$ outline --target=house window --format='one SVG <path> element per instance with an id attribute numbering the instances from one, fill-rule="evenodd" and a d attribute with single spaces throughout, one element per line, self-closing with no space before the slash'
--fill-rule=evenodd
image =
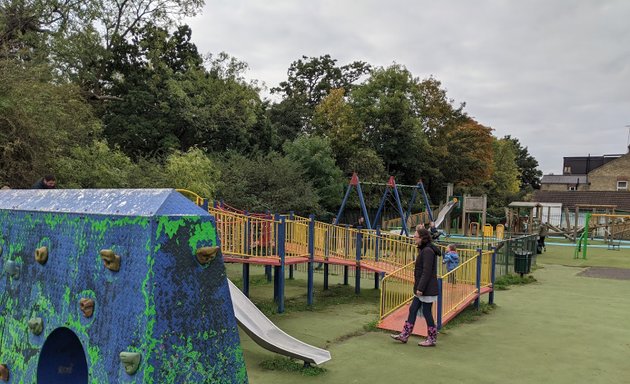
<path id="1" fill-rule="evenodd" d="M 565 166 L 564 169 L 564 173 L 567 174 L 571 174 L 571 167 L 569 166 Z"/>
<path id="2" fill-rule="evenodd" d="M 626 181 L 617 181 L 617 190 L 620 191 L 624 191 L 628 189 L 628 182 Z"/>
<path id="3" fill-rule="evenodd" d="M 577 187 L 575 186 L 569 186 L 568 189 L 569 191 L 573 191 L 577 190 Z"/>

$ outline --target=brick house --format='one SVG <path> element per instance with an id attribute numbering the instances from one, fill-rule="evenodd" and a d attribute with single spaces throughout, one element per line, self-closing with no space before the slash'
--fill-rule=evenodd
<path id="1" fill-rule="evenodd" d="M 630 180 L 630 151 L 623 155 L 612 155 L 580 157 L 564 157 L 563 175 L 544 175 L 541 181 L 541 191 L 626 191 L 630 190 L 629 182 Z"/>
<path id="2" fill-rule="evenodd" d="M 628 183 L 630 179 L 630 152 L 593 170 L 588 175 L 588 181 L 590 185 L 589 190 L 596 191 L 628 191 L 629 189 Z"/>
<path id="3" fill-rule="evenodd" d="M 579 211 L 578 221 L 583 225 L 583 217 L 587 212 L 610 213 L 617 213 L 626 214 L 630 213 L 630 147 L 629 152 L 622 155 L 609 155 L 593 157 L 564 157 L 563 175 L 546 175 L 542 177 L 540 190 L 535 191 L 532 201 L 540 203 L 561 203 L 563 211 L 559 220 L 563 223 L 561 227 L 566 227 L 567 221 L 572 226 L 576 219 L 575 214 Z"/>

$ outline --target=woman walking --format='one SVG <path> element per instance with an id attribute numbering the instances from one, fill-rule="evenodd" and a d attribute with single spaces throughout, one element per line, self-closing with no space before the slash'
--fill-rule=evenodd
<path id="1" fill-rule="evenodd" d="M 431 233 L 426 229 L 422 228 L 417 230 L 414 236 L 414 240 L 419 250 L 418 258 L 416 258 L 414 272 L 414 296 L 410 306 L 408 318 L 404 325 L 401 333 L 392 335 L 391 337 L 401 342 L 406 343 L 413 330 L 417 316 L 417 312 L 421 309 L 423 317 L 426 321 L 428 334 L 427 339 L 417 345 L 424 347 L 431 347 L 436 345 L 437 339 L 437 330 L 432 313 L 432 304 L 438 300 L 437 259 L 436 252 L 431 242 Z"/>

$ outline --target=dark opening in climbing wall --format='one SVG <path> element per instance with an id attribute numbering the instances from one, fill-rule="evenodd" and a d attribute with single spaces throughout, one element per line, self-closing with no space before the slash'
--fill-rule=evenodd
<path id="1" fill-rule="evenodd" d="M 37 382 L 43 384 L 58 384 L 62 383 L 71 384 L 88 384 L 88 372 L 87 363 L 83 347 L 78 337 L 68 328 L 62 327 L 53 331 L 48 337 L 43 346 L 39 359 L 37 371 Z"/>

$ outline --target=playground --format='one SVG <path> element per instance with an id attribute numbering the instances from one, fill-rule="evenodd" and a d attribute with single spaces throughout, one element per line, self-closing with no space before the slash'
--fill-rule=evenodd
<path id="1" fill-rule="evenodd" d="M 248 214 L 197 199 L 194 204 L 174 190 L 62 190 L 49 192 L 15 191 L 3 194 L 2 256 L 4 321 L 8 326 L 3 343 L 2 380 L 84 383 L 93 380 L 147 382 L 380 382 L 394 376 L 413 381 L 419 371 L 430 372 L 433 382 L 531 382 L 557 377 L 556 383 L 597 373 L 590 381 L 615 382 L 629 345 L 609 340 L 627 340 L 628 329 L 624 329 L 630 250 L 626 247 L 600 248 L 595 240 L 581 258 L 573 257 L 574 251 L 565 238 L 547 238 L 547 251 L 535 257 L 536 235 L 521 235 L 504 239 L 494 237 L 499 230 L 483 224 L 483 237 L 458 238 L 461 265 L 450 271 L 438 268 L 439 298 L 433 314 L 441 334 L 438 349 L 423 351 L 415 345 L 420 338 L 414 336 L 409 344 L 393 343 L 387 334 L 399 330 L 410 299 L 415 248 L 409 237 L 372 230 L 317 222 L 312 216 Z M 537 282 L 505 291 L 497 291 L 496 279 L 512 273 L 529 274 L 532 263 Z M 183 353 L 205 359 L 192 371 L 184 364 L 172 364 Z M 576 363 L 591 370 L 555 370 Z M 447 204 L 437 216 L 444 218 L 455 205 Z M 132 330 L 108 337 L 109 330 L 116 328 Z M 129 286 L 127 295 L 111 295 L 110 289 L 124 290 Z M 123 324 L 133 310 L 137 324 Z M 427 335 L 421 321 L 413 335 Z M 524 272 L 521 256 L 531 256 Z M 196 326 L 213 332 L 200 334 Z M 599 354 L 594 366 L 592 353 Z M 28 350 L 42 350 L 28 356 Z"/>
<path id="2" fill-rule="evenodd" d="M 630 330 L 627 326 L 627 310 L 630 306 L 630 273 L 625 273 L 625 280 L 612 276 L 588 277 L 588 267 L 610 268 L 614 271 L 630 272 L 630 250 L 589 249 L 589 258 L 573 260 L 573 247 L 548 244 L 546 252 L 538 257 L 539 268 L 533 272 L 537 282 L 497 292 L 497 307 L 488 314 L 480 316 L 476 321 L 445 328 L 441 333 L 438 348 L 428 350 L 415 346 L 422 339 L 416 336 L 404 345 L 390 341 L 387 332 L 372 327 L 378 316 L 375 306 L 378 302 L 378 295 L 367 289 L 355 298 L 351 289 L 344 290 L 348 297 L 335 298 L 342 303 L 317 308 L 313 311 L 297 310 L 269 316 L 278 326 L 300 340 L 326 348 L 331 352 L 332 360 L 323 365 L 325 372 L 313 377 L 303 375 L 298 372 L 274 371 L 265 369 L 260 365 L 278 358 L 257 345 L 240 332 L 250 383 L 380 383 L 396 378 L 397 382 L 413 382 L 421 380 L 433 383 L 624 383 L 630 375 L 630 368 L 626 360 L 630 350 Z M 304 300 L 303 276 L 297 275 L 288 285 L 287 300 Z M 252 300 L 265 304 L 273 287 L 260 278 L 261 284 L 252 289 Z M 228 274 L 237 278 L 239 270 L 229 266 Z"/>

